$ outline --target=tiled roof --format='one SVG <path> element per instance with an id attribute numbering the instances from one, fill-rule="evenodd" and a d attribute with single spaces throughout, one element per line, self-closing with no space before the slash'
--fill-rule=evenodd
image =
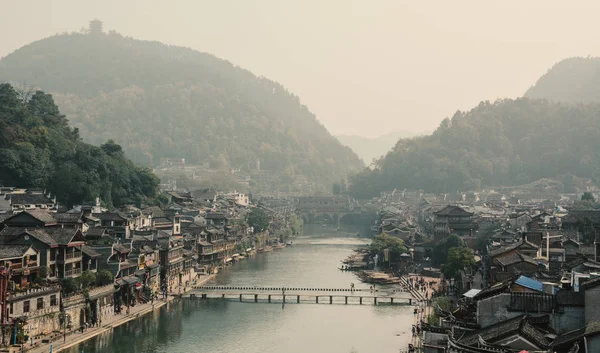
<path id="1" fill-rule="evenodd" d="M 470 346 L 477 346 L 480 342 L 479 338 L 480 338 L 489 343 L 493 343 L 504 338 L 518 333 L 522 335 L 540 348 L 545 348 L 550 344 L 542 332 L 541 332 L 528 322 L 526 316 L 520 316 L 512 319 L 506 320 L 479 330 L 468 333 L 459 340 L 460 343 Z"/>
<path id="2" fill-rule="evenodd" d="M 56 221 L 54 217 L 54 213 L 50 213 L 50 212 L 45 210 L 41 210 L 33 209 L 35 210 L 30 210 L 22 211 L 30 215 L 40 221 L 46 224 L 51 223 L 56 223 Z"/>
<path id="3" fill-rule="evenodd" d="M 56 220 L 57 223 L 76 223 L 81 222 L 82 213 L 55 213 L 51 216 Z"/>
<path id="4" fill-rule="evenodd" d="M 501 265 L 506 266 L 522 262 L 526 262 L 537 266 L 538 262 L 533 258 L 529 256 L 522 254 L 518 252 L 514 252 L 503 256 L 497 257 L 496 259 Z"/>
<path id="5" fill-rule="evenodd" d="M 497 294 L 509 292 L 510 282 L 507 281 L 503 282 L 497 283 L 488 288 L 483 289 L 483 290 L 473 297 L 473 299 L 478 300 L 484 299 L 493 296 L 497 295 Z"/>
<path id="6" fill-rule="evenodd" d="M 27 229 L 24 227 L 6 227 L 0 231 L 0 244 L 12 244 L 20 238 L 25 233 Z"/>
<path id="7" fill-rule="evenodd" d="M 113 247 L 114 250 L 120 253 L 130 252 L 131 249 L 126 247 L 122 244 L 115 244 Z"/>
<path id="8" fill-rule="evenodd" d="M 3 260 L 23 257 L 23 256 L 27 251 L 30 247 L 30 245 L 21 245 L 17 244 L 15 245 L 4 245 L 0 246 L 0 260 Z"/>
<path id="9" fill-rule="evenodd" d="M 600 210 L 569 210 L 568 214 L 564 218 L 563 216 L 561 220 L 563 224 L 573 224 L 588 218 L 592 223 L 596 224 L 600 223 Z"/>
<path id="10" fill-rule="evenodd" d="M 505 253 L 519 248 L 522 246 L 529 247 L 537 249 L 539 247 L 538 246 L 530 242 L 521 240 L 521 241 L 514 244 L 509 245 L 509 246 L 494 250 L 489 253 L 490 257 L 496 257 Z"/>
<path id="11" fill-rule="evenodd" d="M 587 289 L 595 287 L 599 285 L 600 285 L 600 277 L 599 277 L 588 280 L 580 285 L 580 288 L 584 290 Z"/>
<path id="12" fill-rule="evenodd" d="M 38 230 L 44 232 L 50 236 L 57 244 L 62 245 L 68 245 L 79 230 L 72 228 L 48 227 L 49 228 L 40 229 Z"/>
<path id="13" fill-rule="evenodd" d="M 473 215 L 473 213 L 465 211 L 464 209 L 459 206 L 448 205 L 439 211 L 433 213 L 437 216 L 460 215 L 465 215 L 465 216 L 469 215 Z"/>
<path id="14" fill-rule="evenodd" d="M 103 221 L 123 221 L 128 219 L 126 215 L 120 212 L 105 212 L 101 213 L 93 213 L 92 215 Z"/>
<path id="15" fill-rule="evenodd" d="M 552 347 L 569 347 L 577 341 L 581 340 L 583 337 L 587 337 L 594 336 L 600 333 L 600 322 L 596 321 L 590 321 L 586 327 L 569 332 L 559 336 L 552 344 Z"/>
<path id="16" fill-rule="evenodd" d="M 32 204 L 38 205 L 42 204 L 47 205 L 54 204 L 54 202 L 42 194 L 34 194 L 25 193 L 21 194 L 11 194 L 10 196 L 11 200 L 11 204 L 27 205 Z"/>
<path id="17" fill-rule="evenodd" d="M 99 237 L 103 235 L 107 232 L 105 228 L 99 227 L 92 227 L 94 228 L 89 228 L 86 233 L 86 236 L 97 237 Z"/>
<path id="18" fill-rule="evenodd" d="M 94 258 L 102 256 L 101 255 L 101 254 L 92 248 L 86 245 L 83 245 L 81 249 L 83 253 L 90 257 Z"/>
<path id="19" fill-rule="evenodd" d="M 52 237 L 47 233 L 41 229 L 35 229 L 31 230 L 28 230 L 27 233 L 28 234 L 34 237 L 43 243 L 44 243 L 49 246 L 55 246 L 59 245 L 53 237 Z"/>
<path id="20" fill-rule="evenodd" d="M 165 215 L 164 211 L 159 207 L 157 206 L 151 206 L 144 208 L 142 211 L 142 213 L 149 215 L 150 214 L 154 217 L 164 217 Z"/>

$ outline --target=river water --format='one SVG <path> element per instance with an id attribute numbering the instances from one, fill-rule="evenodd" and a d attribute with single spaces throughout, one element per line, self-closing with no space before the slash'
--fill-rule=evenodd
<path id="1" fill-rule="evenodd" d="M 395 353 L 407 347 L 413 318 L 412 307 L 403 305 L 346 305 L 314 304 L 239 303 L 234 300 L 193 300 L 186 299 L 172 302 L 153 313 L 118 327 L 113 330 L 72 348 L 69 352 L 112 352 L 135 353 L 163 352 L 268 353 Z M 253 286 L 348 288 L 351 282 L 357 283 L 357 287 L 364 287 L 352 273 L 339 271 L 340 261 L 349 255 L 356 246 L 368 243 L 364 238 L 327 236 L 322 235 L 296 237 L 293 246 L 253 257 L 222 270 L 213 282 L 206 284 Z"/>

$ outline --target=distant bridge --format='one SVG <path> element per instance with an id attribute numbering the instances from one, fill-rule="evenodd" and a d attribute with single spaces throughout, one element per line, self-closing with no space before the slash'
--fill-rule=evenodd
<path id="1" fill-rule="evenodd" d="M 326 223 L 330 223 L 338 226 L 342 223 L 351 223 L 365 214 L 361 209 L 359 203 L 351 197 L 345 196 L 309 196 L 307 197 L 299 197 L 294 200 L 295 205 L 298 212 L 302 218 L 305 224 Z"/>
<path id="2" fill-rule="evenodd" d="M 270 303 L 307 303 L 319 304 L 319 302 L 333 304 L 357 304 L 359 305 L 371 303 L 375 305 L 383 303 L 390 304 L 405 304 L 412 305 L 414 298 L 409 292 L 401 291 L 389 291 L 381 292 L 368 289 L 331 288 L 281 287 L 209 286 L 196 286 L 192 292 L 180 295 L 180 296 L 194 299 L 220 299 L 239 300 L 239 302 Z"/>

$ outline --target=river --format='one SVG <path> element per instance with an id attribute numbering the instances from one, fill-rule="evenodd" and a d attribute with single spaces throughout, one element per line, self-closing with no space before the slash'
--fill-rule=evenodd
<path id="1" fill-rule="evenodd" d="M 67 352 L 109 352 L 138 353 L 161 352 L 268 353 L 397 353 L 401 347 L 405 349 L 410 338 L 410 331 L 413 318 L 412 307 L 401 305 L 355 305 L 240 303 L 233 300 L 193 300 L 186 299 L 172 302 L 153 313 L 118 327 L 113 330 L 76 346 Z M 326 236 L 320 235 L 295 238 L 293 246 L 253 257 L 222 270 L 212 284 L 227 285 L 348 288 L 351 282 L 359 283 L 354 274 L 337 270 L 341 260 L 348 256 L 356 246 L 368 243 L 364 238 Z"/>

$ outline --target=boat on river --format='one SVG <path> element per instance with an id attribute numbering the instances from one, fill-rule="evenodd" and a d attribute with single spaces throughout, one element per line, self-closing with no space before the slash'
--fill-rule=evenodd
<path id="1" fill-rule="evenodd" d="M 284 243 L 278 243 L 274 245 L 273 248 L 276 249 L 281 249 L 286 247 L 286 244 Z"/>
<path id="2" fill-rule="evenodd" d="M 361 271 L 356 274 L 362 281 L 366 283 L 381 284 L 401 284 L 401 279 L 392 275 L 386 273 L 373 271 Z"/>
<path id="3" fill-rule="evenodd" d="M 269 246 L 266 246 L 262 248 L 259 248 L 257 252 L 260 253 L 264 253 L 273 251 L 273 247 Z"/>

